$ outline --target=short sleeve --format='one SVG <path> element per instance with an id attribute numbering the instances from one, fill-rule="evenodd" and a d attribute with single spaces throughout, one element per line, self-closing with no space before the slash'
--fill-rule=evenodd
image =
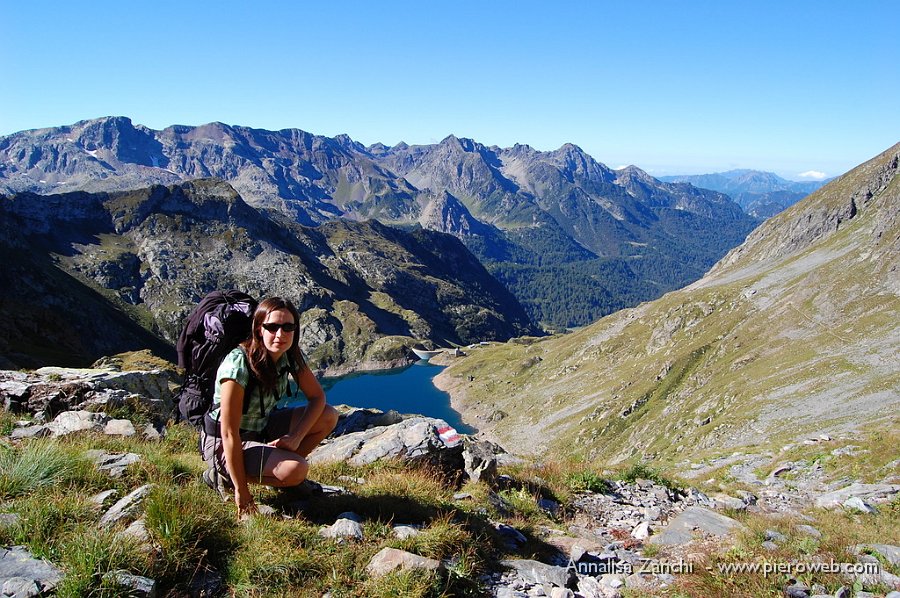
<path id="1" fill-rule="evenodd" d="M 223 380 L 228 379 L 234 380 L 246 390 L 250 377 L 249 369 L 245 353 L 239 348 L 235 348 L 224 358 L 217 371 L 217 383 L 220 384 Z"/>

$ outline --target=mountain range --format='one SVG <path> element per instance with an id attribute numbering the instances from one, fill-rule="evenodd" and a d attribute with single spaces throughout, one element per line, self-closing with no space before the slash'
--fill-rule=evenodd
<path id="1" fill-rule="evenodd" d="M 407 232 L 377 223 L 336 220 L 314 227 L 303 226 L 277 213 L 265 213 L 249 206 L 229 184 L 212 178 L 171 185 L 105 193 L 74 192 L 48 195 L 21 192 L 0 201 L 0 287 L 0 367 L 13 368 L 52 364 L 84 366 L 103 355 L 145 348 L 172 359 L 174 342 L 188 313 L 204 294 L 214 289 L 239 288 L 258 297 L 280 294 L 296 301 L 303 314 L 301 343 L 314 367 L 336 374 L 343 369 L 383 368 L 408 362 L 409 347 L 420 341 L 445 346 L 538 333 L 514 297 L 491 276 L 456 237 L 420 228 Z"/>
<path id="2" fill-rule="evenodd" d="M 513 450 L 542 456 L 553 453 L 609 462 L 636 460 L 670 463 L 737 451 L 772 451 L 803 438 L 855 433 L 862 426 L 889 426 L 900 405 L 900 187 L 900 143 L 812 193 L 807 198 L 766 221 L 695 283 L 648 303 L 610 315 L 574 333 L 527 343 L 497 345 L 479 350 L 445 370 L 435 381 L 449 391 L 465 419 Z"/>
<path id="3" fill-rule="evenodd" d="M 780 212 L 805 197 L 831 180 L 827 179 L 819 181 L 789 181 L 771 172 L 743 169 L 737 169 L 724 172 L 699 175 L 676 175 L 659 177 L 661 181 L 676 183 L 689 183 L 697 187 L 717 191 L 726 194 L 736 202 L 750 215 L 762 219 L 768 218 Z"/>
<path id="4" fill-rule="evenodd" d="M 695 280 L 759 223 L 724 194 L 681 183 L 662 183 L 636 167 L 611 170 L 571 143 L 546 153 L 522 144 L 505 149 L 451 136 L 434 145 L 363 145 L 345 135 L 329 138 L 294 129 L 268 131 L 215 123 L 194 127 L 175 125 L 159 131 L 135 124 L 125 117 L 107 117 L 60 127 L 20 132 L 0 138 L 0 192 L 50 194 L 74 191 L 110 192 L 177 184 L 211 176 L 228 182 L 253 209 L 307 226 L 334 221 L 376 219 L 385 224 L 410 228 L 418 226 L 454 235 L 515 295 L 532 320 L 550 328 L 585 325 L 608 313 L 655 297 Z"/>

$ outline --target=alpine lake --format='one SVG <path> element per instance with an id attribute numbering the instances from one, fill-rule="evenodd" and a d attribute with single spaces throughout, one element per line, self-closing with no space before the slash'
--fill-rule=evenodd
<path id="1" fill-rule="evenodd" d="M 449 394 L 436 388 L 432 382 L 433 378 L 443 370 L 444 366 L 433 365 L 422 360 L 404 368 L 355 373 L 339 377 L 320 379 L 329 404 L 334 405 L 344 404 L 361 408 L 375 408 L 386 412 L 392 409 L 404 414 L 420 414 L 430 417 L 443 419 L 460 433 L 471 434 L 478 430 L 462 422 L 460 414 L 451 408 Z M 302 404 L 306 402 L 301 399 L 296 404 Z"/>

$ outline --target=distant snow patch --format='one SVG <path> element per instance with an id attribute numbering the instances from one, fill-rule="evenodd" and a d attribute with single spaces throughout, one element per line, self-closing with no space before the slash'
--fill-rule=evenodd
<path id="1" fill-rule="evenodd" d="M 86 151 L 86 153 L 96 159 L 98 159 L 98 157 L 97 155 L 99 150 L 88 150 L 90 151 Z"/>
<path id="2" fill-rule="evenodd" d="M 798 174 L 797 176 L 801 178 L 805 178 L 817 180 L 822 180 L 826 178 L 826 173 L 818 171 L 813 170 L 809 170 Z"/>

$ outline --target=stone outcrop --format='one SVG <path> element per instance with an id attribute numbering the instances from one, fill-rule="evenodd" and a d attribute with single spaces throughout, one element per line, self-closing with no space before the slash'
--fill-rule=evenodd
<path id="1" fill-rule="evenodd" d="M 37 422 L 49 421 L 60 416 L 64 418 L 50 431 L 63 434 L 87 426 L 88 416 L 69 416 L 64 413 L 79 410 L 100 412 L 105 408 L 119 408 L 129 406 L 150 415 L 157 423 L 164 423 L 173 413 L 173 388 L 176 382 L 171 372 L 163 370 L 135 371 L 124 372 L 104 369 L 82 369 L 46 367 L 31 373 L 4 370 L 0 370 L 0 398 L 6 411 L 31 414 Z M 91 424 L 105 424 L 107 421 L 91 420 Z"/>
<path id="2" fill-rule="evenodd" d="M 435 571 L 443 568 L 442 563 L 437 560 L 424 557 L 402 550 L 386 547 L 381 550 L 372 557 L 366 568 L 367 573 L 371 576 L 378 577 L 398 569 L 403 570 L 420 570 Z"/>
<path id="3" fill-rule="evenodd" d="M 443 463 L 460 459 L 462 448 L 459 438 L 454 441 L 442 439 L 441 430 L 452 429 L 444 420 L 419 416 L 415 416 L 388 426 L 380 426 L 327 439 L 309 455 L 310 463 L 319 463 L 337 461 L 347 461 L 354 465 L 364 465 L 380 459 L 398 459 L 410 461 L 434 459 Z"/>
<path id="4" fill-rule="evenodd" d="M 36 559 L 23 547 L 15 546 L 8 549 L 0 547 L 0 592 L 5 596 L 21 596 L 26 597 L 50 594 L 62 579 L 63 575 L 62 571 L 44 560 Z"/>

